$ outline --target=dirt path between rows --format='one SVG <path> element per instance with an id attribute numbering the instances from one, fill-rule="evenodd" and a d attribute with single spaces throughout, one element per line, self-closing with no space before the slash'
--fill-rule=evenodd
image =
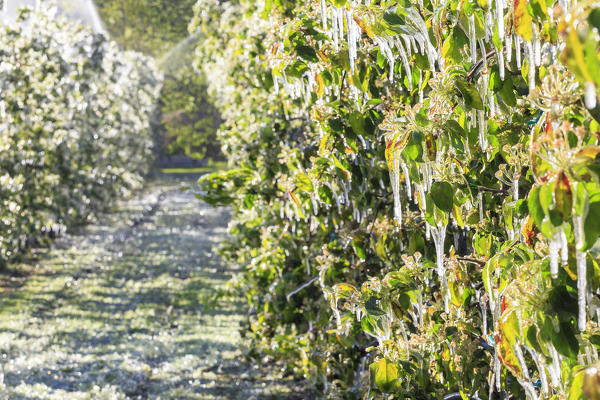
<path id="1" fill-rule="evenodd" d="M 122 203 L 98 223 L 56 241 L 50 249 L 43 251 L 32 261 L 11 267 L 0 276 L 0 399 L 232 399 L 300 399 L 304 397 L 292 381 L 279 377 L 276 368 L 266 370 L 244 360 L 239 328 L 244 308 L 238 299 L 231 299 L 207 312 L 203 306 L 217 288 L 225 283 L 234 272 L 223 266 L 211 248 L 225 238 L 228 210 L 211 208 L 180 188 L 194 184 L 195 180 L 177 181 L 163 177 L 150 183 L 148 189 L 133 199 Z"/>

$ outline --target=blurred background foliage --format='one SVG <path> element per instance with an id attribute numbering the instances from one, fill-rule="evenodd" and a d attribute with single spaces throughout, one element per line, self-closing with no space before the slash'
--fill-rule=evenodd
<path id="1" fill-rule="evenodd" d="M 193 7 L 196 2 L 192 0 L 96 0 L 98 9 L 109 35 L 122 46 L 129 50 L 135 50 L 156 58 L 159 66 L 164 74 L 164 85 L 158 102 L 157 121 L 155 128 L 155 135 L 159 144 L 157 148 L 158 157 L 186 156 L 196 159 L 220 160 L 222 157 L 216 137 L 216 131 L 220 124 L 220 117 L 218 111 L 208 100 L 204 75 L 198 72 L 193 66 L 194 49 L 200 38 L 189 35 L 187 27 L 193 15 Z"/>

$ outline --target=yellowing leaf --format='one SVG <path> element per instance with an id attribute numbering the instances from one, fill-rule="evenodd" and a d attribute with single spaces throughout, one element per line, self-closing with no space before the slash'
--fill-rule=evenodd
<path id="1" fill-rule="evenodd" d="M 381 391 L 388 393 L 394 391 L 398 384 L 398 377 L 399 375 L 397 366 L 383 358 L 377 363 L 375 375 L 375 382 Z"/>
<path id="2" fill-rule="evenodd" d="M 315 93 L 316 93 L 318 97 L 323 97 L 324 93 L 324 87 L 325 87 L 323 79 L 320 73 L 316 73 L 315 75 L 315 79 L 317 84 L 315 87 Z"/>
<path id="3" fill-rule="evenodd" d="M 344 298 L 347 298 L 359 294 L 358 290 L 352 285 L 344 283 L 340 283 L 336 285 L 335 285 L 333 289 L 337 296 Z"/>
<path id="4" fill-rule="evenodd" d="M 512 310 L 506 310 L 498 322 L 497 327 L 497 332 L 495 336 L 495 340 L 499 358 L 503 365 L 515 376 L 520 377 L 522 372 L 520 365 L 512 347 L 516 344 L 516 340 L 518 333 L 518 320 L 516 316 L 516 312 L 513 308 Z"/>
<path id="5" fill-rule="evenodd" d="M 388 138 L 386 145 L 385 155 L 389 170 L 393 170 L 393 154 L 396 152 L 402 152 L 406 147 L 409 141 L 411 136 L 410 132 L 395 132 L 391 138 Z"/>
<path id="6" fill-rule="evenodd" d="M 533 38 L 532 24 L 532 19 L 531 15 L 527 12 L 527 0 L 514 0 L 514 26 L 516 31 L 524 40 L 529 41 Z"/>

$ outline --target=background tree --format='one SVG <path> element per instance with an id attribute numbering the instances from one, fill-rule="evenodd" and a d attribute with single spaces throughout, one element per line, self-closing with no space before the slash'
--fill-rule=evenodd
<path id="1" fill-rule="evenodd" d="M 193 66 L 194 49 L 198 43 L 198 37 L 189 35 L 187 26 L 193 15 L 194 0 L 96 0 L 99 12 L 111 37 L 127 49 L 140 51 L 157 59 L 160 68 L 164 73 L 164 83 L 158 103 L 158 118 L 160 122 L 155 128 L 155 135 L 159 142 L 158 148 L 159 156 L 185 155 L 194 158 L 200 159 L 208 156 L 213 159 L 219 159 L 221 154 L 216 136 L 216 132 L 220 122 L 219 112 L 208 100 L 204 75 L 199 73 Z"/>
<path id="2" fill-rule="evenodd" d="M 135 50 L 156 57 L 160 57 L 166 53 L 178 43 L 188 37 L 187 24 L 191 19 L 193 12 L 194 0 L 95 0 L 96 4 L 108 32 L 113 39 L 128 49 Z"/>

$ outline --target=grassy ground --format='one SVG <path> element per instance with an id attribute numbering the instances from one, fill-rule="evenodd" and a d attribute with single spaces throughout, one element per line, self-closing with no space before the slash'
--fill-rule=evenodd
<path id="1" fill-rule="evenodd" d="M 33 261 L 11 267 L 0 276 L 0 399 L 276 399 L 296 399 L 305 398 L 295 383 L 278 376 L 276 368 L 259 367 L 244 360 L 238 331 L 244 309 L 238 299 L 229 299 L 212 311 L 204 311 L 203 302 L 235 272 L 222 265 L 212 251 L 212 246 L 225 238 L 228 213 L 227 209 L 211 209 L 178 187 L 193 185 L 194 179 L 170 180 L 164 177 L 152 182 L 146 191 L 134 199 L 123 203 L 101 222 L 57 241 L 52 249 L 39 251 Z"/>

